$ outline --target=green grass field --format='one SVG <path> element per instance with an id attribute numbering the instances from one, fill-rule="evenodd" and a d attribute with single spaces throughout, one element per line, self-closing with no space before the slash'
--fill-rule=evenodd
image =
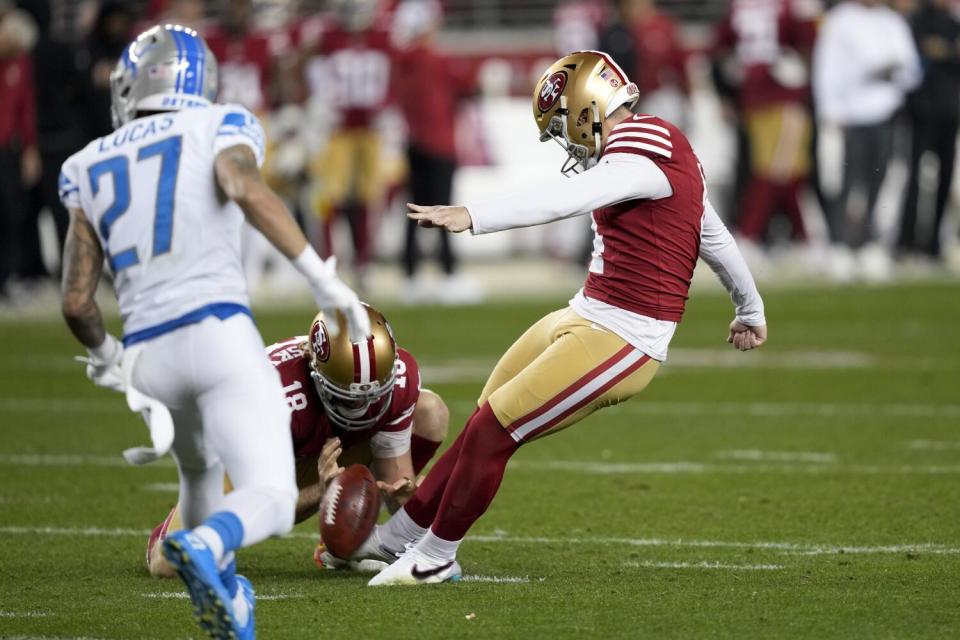
<path id="1" fill-rule="evenodd" d="M 673 343 L 672 358 L 643 396 L 518 452 L 494 504 L 462 547 L 460 560 L 471 582 L 422 588 L 366 588 L 364 576 L 318 572 L 311 560 L 316 521 L 305 522 L 287 539 L 271 541 L 241 553 L 240 565 L 259 591 L 258 628 L 261 638 L 578 638 L 582 637 L 887 638 L 958 637 L 960 621 L 960 284 L 943 283 L 857 290 L 800 290 L 766 293 L 772 341 L 759 352 L 739 355 L 722 342 L 732 312 L 724 295 L 697 291 Z M 0 637 L 198 638 L 179 582 L 151 580 L 142 564 L 146 535 L 175 500 L 176 472 L 170 462 L 136 469 L 123 464 L 120 450 L 146 441 L 146 431 L 117 395 L 94 388 L 70 358 L 79 351 L 58 318 L 0 324 Z M 400 340 L 421 361 L 426 385 L 441 393 L 452 409 L 452 435 L 458 431 L 497 356 L 532 322 L 565 301 L 489 305 L 475 309 L 385 308 Z M 267 342 L 306 330 L 311 312 L 257 313 Z"/>

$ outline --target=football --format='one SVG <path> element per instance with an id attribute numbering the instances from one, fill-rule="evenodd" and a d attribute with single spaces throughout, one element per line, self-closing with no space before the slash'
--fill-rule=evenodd
<path id="1" fill-rule="evenodd" d="M 367 466 L 356 464 L 348 467 L 338 476 L 332 480 L 326 490 L 321 502 L 319 514 L 320 522 L 319 527 L 322 540 L 330 553 L 341 558 L 349 558 L 369 536 L 376 522 L 380 508 L 380 493 L 373 476 Z"/>

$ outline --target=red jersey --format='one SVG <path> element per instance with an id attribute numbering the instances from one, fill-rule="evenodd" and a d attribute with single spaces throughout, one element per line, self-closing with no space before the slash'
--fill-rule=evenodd
<path id="1" fill-rule="evenodd" d="M 397 54 L 395 61 L 395 95 L 407 123 L 411 144 L 428 153 L 451 159 L 456 158 L 455 135 L 455 105 L 457 97 L 469 92 L 472 84 L 465 74 L 456 74 L 451 59 L 431 46 L 420 44 Z"/>
<path id="2" fill-rule="evenodd" d="M 648 18 L 637 22 L 633 27 L 637 64 L 632 77 L 638 86 L 642 97 L 664 86 L 674 86 L 685 94 L 689 94 L 689 85 L 686 73 L 686 54 L 681 44 L 674 21 L 666 15 L 658 13 Z"/>
<path id="3" fill-rule="evenodd" d="M 388 31 L 375 27 L 359 32 L 354 32 L 332 25 L 319 36 L 319 43 L 314 49 L 315 56 L 307 65 L 307 78 L 311 93 L 329 96 L 342 119 L 341 124 L 342 128 L 368 128 L 387 103 L 390 95 L 391 63 L 392 50 Z"/>
<path id="4" fill-rule="evenodd" d="M 291 414 L 291 432 L 293 437 L 294 453 L 296 458 L 313 458 L 319 455 L 326 440 L 332 437 L 339 437 L 344 450 L 355 444 L 368 441 L 379 432 L 401 432 L 412 426 L 414 409 L 420 394 L 420 375 L 416 361 L 409 352 L 401 348 L 397 349 L 396 378 L 389 408 L 377 424 L 365 430 L 344 430 L 331 423 L 315 388 L 308 364 L 301 347 L 307 337 L 299 336 L 267 347 L 269 358 L 279 373 Z"/>
<path id="5" fill-rule="evenodd" d="M 807 58 L 811 52 L 816 35 L 816 20 L 818 9 L 817 0 L 733 0 L 731 10 L 718 26 L 715 45 L 717 49 L 733 49 L 742 69 L 743 76 L 740 85 L 740 102 L 742 106 L 751 107 L 787 102 L 806 101 L 809 91 L 807 81 L 797 86 L 784 86 L 774 76 L 772 69 L 782 57 L 784 48 L 789 48 Z"/>
<path id="6" fill-rule="evenodd" d="M 274 33 L 252 32 L 235 36 L 215 26 L 204 34 L 206 42 L 218 60 L 219 66 L 220 102 L 240 104 L 253 112 L 262 112 L 269 108 L 269 88 L 268 84 L 271 73 L 272 60 L 290 49 L 290 34 L 280 31 Z"/>
<path id="7" fill-rule="evenodd" d="M 589 297 L 635 313 L 661 320 L 679 322 L 683 314 L 690 284 L 699 253 L 705 191 L 704 179 L 699 161 L 683 133 L 671 123 L 652 115 L 635 115 L 612 128 L 602 158 L 618 153 L 643 155 L 653 160 L 668 178 L 674 194 L 667 198 L 631 200 L 601 208 L 593 212 L 595 254 L 585 286 L 585 294 Z"/>
<path id="8" fill-rule="evenodd" d="M 3 97 L 0 101 L 0 147 L 11 145 L 16 138 L 21 147 L 33 146 L 37 140 L 35 97 L 32 63 L 28 54 L 0 61 L 0 93 Z"/>

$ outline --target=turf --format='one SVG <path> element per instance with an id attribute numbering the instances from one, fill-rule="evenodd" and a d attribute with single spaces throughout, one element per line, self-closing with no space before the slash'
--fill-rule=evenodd
<path id="1" fill-rule="evenodd" d="M 736 354 L 722 342 L 731 310 L 723 295 L 696 293 L 673 344 L 673 358 L 641 398 L 593 416 L 581 425 L 519 451 L 497 498 L 460 551 L 465 573 L 506 582 L 472 582 L 423 588 L 366 588 L 364 577 L 317 571 L 310 559 L 315 520 L 301 525 L 294 536 L 243 551 L 239 563 L 260 593 L 258 627 L 260 638 L 634 637 L 831 638 L 955 637 L 960 625 L 960 404 L 957 399 L 960 380 L 960 285 L 938 283 L 855 290 L 791 290 L 766 294 L 772 340 L 760 353 Z M 57 318 L 0 323 L 0 636 L 151 638 L 198 637 L 179 583 L 152 580 L 142 565 L 146 534 L 175 500 L 176 471 L 169 463 L 140 468 L 124 467 L 118 451 L 145 441 L 146 433 L 116 395 L 91 387 L 70 357 L 78 351 Z M 427 384 L 448 400 L 455 435 L 494 360 L 529 324 L 564 301 L 486 305 L 475 309 L 386 308 L 400 340 L 422 362 Z M 260 328 L 269 341 L 305 330 L 311 313 L 258 311 Z"/>

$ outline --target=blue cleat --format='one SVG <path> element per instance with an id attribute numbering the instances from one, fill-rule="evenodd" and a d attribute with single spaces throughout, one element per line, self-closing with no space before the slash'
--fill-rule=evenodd
<path id="1" fill-rule="evenodd" d="M 238 621 L 244 617 L 240 610 L 242 608 L 237 606 L 237 599 L 242 598 L 246 605 L 247 617 L 246 622 L 239 630 L 238 636 L 239 640 L 254 640 L 255 636 L 254 618 L 255 596 L 254 590 L 249 580 L 245 577 L 237 574 L 236 579 L 239 588 L 234 603 L 235 616 Z"/>
<path id="2" fill-rule="evenodd" d="M 164 540 L 163 553 L 165 557 L 186 584 L 191 597 L 195 619 L 203 630 L 213 639 L 238 640 L 242 638 L 253 638 L 252 614 L 242 629 L 235 617 L 232 600 L 220 577 L 219 572 L 211 552 L 201 539 L 189 531 L 179 531 L 170 535 Z M 249 590 L 249 601 L 252 606 L 253 594 L 248 582 L 244 577 L 243 582 Z M 242 576 L 237 576 L 238 584 Z"/>

